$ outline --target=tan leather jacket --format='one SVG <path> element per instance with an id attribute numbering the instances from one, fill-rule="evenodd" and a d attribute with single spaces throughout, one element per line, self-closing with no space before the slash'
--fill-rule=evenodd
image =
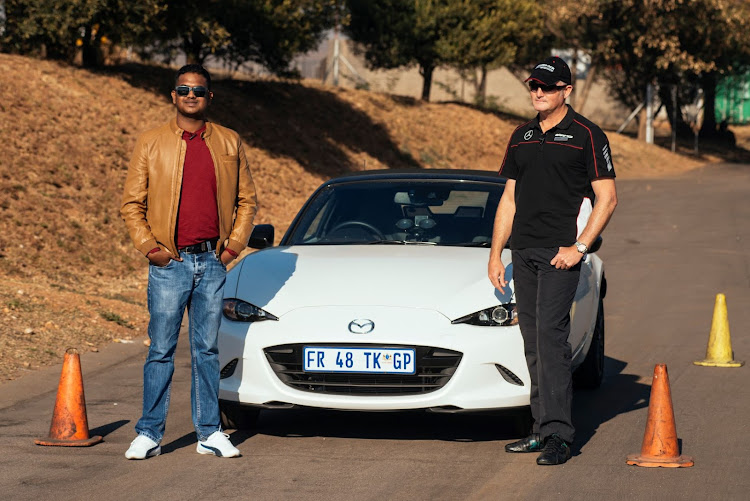
<path id="1" fill-rule="evenodd" d="M 157 245 L 178 256 L 175 240 L 176 225 L 186 148 L 186 144 L 182 137 L 183 132 L 174 119 L 167 124 L 143 133 L 138 139 L 130 162 L 122 199 L 121 214 L 135 247 L 145 255 Z M 256 193 L 249 166 L 240 137 L 235 131 L 212 123 L 206 123 L 205 139 L 215 167 L 217 187 L 217 198 L 220 234 L 217 256 L 227 247 L 237 253 L 241 252 L 246 246 L 253 227 L 253 222 L 257 209 Z"/>

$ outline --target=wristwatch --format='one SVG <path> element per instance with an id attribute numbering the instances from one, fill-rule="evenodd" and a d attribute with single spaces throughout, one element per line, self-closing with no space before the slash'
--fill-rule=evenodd
<path id="1" fill-rule="evenodd" d="M 588 251 L 588 247 L 584 244 L 578 241 L 577 240 L 574 244 L 578 251 L 578 252 L 585 255 Z"/>

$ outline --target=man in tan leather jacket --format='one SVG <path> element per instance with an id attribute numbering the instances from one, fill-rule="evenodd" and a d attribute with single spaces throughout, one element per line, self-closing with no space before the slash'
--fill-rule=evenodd
<path id="1" fill-rule="evenodd" d="M 151 342 L 144 370 L 143 413 L 135 428 L 138 434 L 125 455 L 129 459 L 143 459 L 158 455 L 165 428 L 177 341 L 184 312 L 188 308 L 192 367 L 192 416 L 198 439 L 197 452 L 232 458 L 241 455 L 221 430 L 218 404 L 219 370 L 217 336 L 221 316 L 226 267 L 245 248 L 252 230 L 257 206 L 255 189 L 241 139 L 235 131 L 206 121 L 205 115 L 213 95 L 210 89 L 210 75 L 201 65 L 187 65 L 179 70 L 171 95 L 177 117 L 167 124 L 144 133 L 138 139 L 130 164 L 123 194 L 121 213 L 134 244 L 149 260 L 148 304 L 150 319 L 148 331 Z"/>

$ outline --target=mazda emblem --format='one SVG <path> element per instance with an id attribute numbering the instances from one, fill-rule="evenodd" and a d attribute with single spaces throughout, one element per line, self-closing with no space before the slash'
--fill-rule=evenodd
<path id="1" fill-rule="evenodd" d="M 368 319 L 355 319 L 350 322 L 348 326 L 349 331 L 355 334 L 366 334 L 372 332 L 374 329 L 375 325 L 373 321 Z"/>

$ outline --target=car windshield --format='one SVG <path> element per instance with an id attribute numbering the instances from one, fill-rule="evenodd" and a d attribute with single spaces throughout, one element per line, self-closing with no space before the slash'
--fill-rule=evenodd
<path id="1" fill-rule="evenodd" d="M 319 191 L 305 207 L 286 240 L 286 245 L 363 244 L 411 244 L 490 247 L 495 212 L 503 190 L 503 184 L 499 183 L 452 180 L 427 181 L 419 180 L 389 180 L 375 181 L 368 180 L 332 184 Z"/>

